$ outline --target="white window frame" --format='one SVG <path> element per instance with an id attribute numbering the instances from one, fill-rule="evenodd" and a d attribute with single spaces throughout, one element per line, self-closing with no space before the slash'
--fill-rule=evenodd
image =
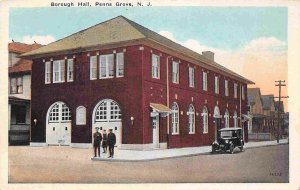
<path id="1" fill-rule="evenodd" d="M 191 104 L 189 107 L 188 114 L 187 112 L 189 123 L 189 134 L 195 134 L 195 110 L 193 105 Z"/>
<path id="2" fill-rule="evenodd" d="M 219 94 L 219 76 L 215 76 L 215 94 Z"/>
<path id="3" fill-rule="evenodd" d="M 74 80 L 74 59 L 68 59 L 67 62 L 67 82 L 73 82 Z"/>
<path id="4" fill-rule="evenodd" d="M 49 113 L 49 116 L 48 123 L 56 123 L 67 122 L 71 121 L 71 113 L 69 108 L 65 103 L 61 102 L 56 102 L 52 107 Z M 53 112 L 53 109 L 55 109 L 58 111 Z M 53 115 L 54 114 L 56 115 Z"/>
<path id="5" fill-rule="evenodd" d="M 229 128 L 229 116 L 230 118 L 228 110 L 226 109 L 224 116 L 225 122 L 225 128 Z"/>
<path id="6" fill-rule="evenodd" d="M 48 61 L 46 62 L 45 63 L 45 84 L 50 84 L 51 82 L 51 63 L 52 62 Z"/>
<path id="7" fill-rule="evenodd" d="M 156 79 L 160 79 L 160 56 L 153 54 L 152 53 L 151 66 L 151 72 L 152 78 Z"/>
<path id="8" fill-rule="evenodd" d="M 124 65 L 125 67 L 124 62 L 124 54 L 122 51 L 121 53 L 117 53 L 116 58 L 116 77 L 124 77 Z"/>
<path id="9" fill-rule="evenodd" d="M 206 107 L 206 105 L 203 109 L 201 116 L 202 114 L 202 120 L 203 130 L 203 134 L 207 134 L 208 132 L 208 111 Z"/>
<path id="10" fill-rule="evenodd" d="M 107 54 L 105 55 L 100 55 L 99 60 L 99 77 L 100 79 L 104 79 L 113 78 L 114 76 L 114 54 Z M 105 68 L 105 76 L 102 76 L 102 69 Z M 106 62 L 102 62 L 102 57 L 105 61 Z M 109 63 L 110 57 L 112 61 L 110 62 Z M 104 67 L 101 65 L 104 64 Z"/>
<path id="11" fill-rule="evenodd" d="M 65 82 L 65 60 L 56 60 L 54 61 L 53 62 L 53 69 L 52 67 L 53 73 L 53 83 L 61 83 Z M 56 80 L 55 76 L 57 72 L 58 76 L 58 80 Z M 55 70 L 57 66 L 58 70 L 57 71 Z"/>
<path id="12" fill-rule="evenodd" d="M 234 126 L 235 128 L 238 127 L 238 120 L 237 111 L 235 111 L 234 114 L 233 118 L 234 122 Z"/>
<path id="13" fill-rule="evenodd" d="M 179 133 L 179 115 L 180 117 L 179 111 L 179 107 L 177 103 L 175 102 L 173 102 L 172 106 L 171 119 L 171 123 L 172 129 L 171 127 L 172 131 L 171 134 L 174 135 L 178 135 Z"/>
<path id="14" fill-rule="evenodd" d="M 190 87 L 194 88 L 195 86 L 194 73 L 194 69 L 195 71 L 194 67 L 190 66 L 189 69 L 189 87 Z"/>
<path id="15" fill-rule="evenodd" d="M 225 89 L 225 96 L 229 96 L 228 82 L 228 80 L 226 80 L 224 81 Z"/>
<path id="16" fill-rule="evenodd" d="M 98 66 L 97 61 L 97 56 L 90 56 L 90 80 L 94 80 L 97 79 L 97 64 Z"/>
<path id="17" fill-rule="evenodd" d="M 76 125 L 86 125 L 86 108 L 83 106 L 78 106 L 76 110 Z"/>
<path id="18" fill-rule="evenodd" d="M 121 121 L 121 110 L 119 104 L 114 101 L 110 99 L 106 99 L 101 101 L 95 112 L 95 122 L 102 122 Z M 117 118 L 112 118 L 112 117 L 116 117 Z M 103 108 L 102 110 L 99 108 Z M 113 113 L 113 114 L 111 113 L 112 111 Z M 102 116 L 103 118 L 100 117 Z"/>
<path id="19" fill-rule="evenodd" d="M 207 72 L 203 72 L 202 83 L 204 92 L 205 91 L 207 91 L 207 75 L 208 73 Z"/>
<path id="20" fill-rule="evenodd" d="M 172 82 L 176 84 L 179 84 L 179 62 L 173 61 L 172 64 Z"/>
<path id="21" fill-rule="evenodd" d="M 234 83 L 234 98 L 237 98 L 237 90 L 238 86 L 237 83 Z"/>

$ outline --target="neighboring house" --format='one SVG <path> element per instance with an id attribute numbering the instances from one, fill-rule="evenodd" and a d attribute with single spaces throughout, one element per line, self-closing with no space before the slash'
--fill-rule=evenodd
<path id="1" fill-rule="evenodd" d="M 270 116 L 270 117 L 275 115 L 275 106 L 274 95 L 272 94 L 268 95 L 263 95 L 261 96 L 263 107 L 263 111 L 264 115 L 269 116 Z"/>
<path id="2" fill-rule="evenodd" d="M 285 114 L 283 101 L 275 101 L 275 110 L 276 116 L 275 114 L 276 119 L 278 116 L 277 114 L 279 110 L 280 114 L 280 127 L 281 125 L 280 129 L 281 127 L 280 133 L 284 135 L 288 135 L 289 121 L 289 116 L 288 112 L 286 113 Z"/>
<path id="3" fill-rule="evenodd" d="M 188 49 L 124 17 L 120 16 L 83 30 L 36 50 L 23 54 L 22 57 L 33 60 L 32 71 L 32 84 L 31 121 L 37 121 L 32 127 L 31 136 L 31 144 L 36 146 L 45 145 L 70 145 L 76 147 L 90 147 L 93 139 L 92 134 L 97 126 L 102 130 L 112 129 L 117 137 L 117 145 L 126 149 L 142 149 L 187 147 L 209 145 L 215 140 L 216 130 L 225 127 L 240 127 L 241 119 L 247 112 L 247 84 L 253 84 L 253 82 L 216 63 L 212 52 L 203 52 L 202 55 Z M 247 138 L 247 127 L 244 134 Z"/>
<path id="4" fill-rule="evenodd" d="M 31 45 L 26 44 L 17 42 L 13 42 L 8 44 L 9 56 L 8 64 L 9 68 L 9 105 L 8 109 L 9 117 L 9 127 L 8 125 L 9 133 L 9 144 L 16 144 L 23 143 L 28 144 L 30 137 L 30 109 L 31 87 L 31 69 L 32 61 L 24 59 L 18 58 L 19 55 L 26 52 L 39 48 L 41 45 L 35 43 Z"/>
<path id="5" fill-rule="evenodd" d="M 248 99 L 248 103 L 249 111 L 251 116 L 251 120 L 249 121 L 248 122 L 248 129 L 249 133 L 252 133 L 254 131 L 258 131 L 259 127 L 260 129 L 262 125 L 262 119 L 260 119 L 265 117 L 263 114 L 263 108 L 261 99 L 261 95 L 260 88 L 248 88 L 247 91 Z"/>
<path id="6" fill-rule="evenodd" d="M 275 139 L 277 122 L 275 112 L 275 107 L 274 96 L 272 95 L 261 95 L 260 88 L 248 88 L 248 101 L 249 111 L 252 116 L 252 120 L 248 122 L 248 127 L 249 133 L 252 133 L 249 138 L 251 141 L 253 136 L 254 140 L 258 140 L 260 139 L 256 139 L 258 133 L 261 137 L 261 138 L 270 140 L 271 139 Z M 264 137 L 267 136 L 266 138 Z"/>

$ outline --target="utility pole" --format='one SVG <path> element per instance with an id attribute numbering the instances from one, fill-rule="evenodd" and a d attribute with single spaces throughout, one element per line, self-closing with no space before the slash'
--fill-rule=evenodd
<path id="1" fill-rule="evenodd" d="M 283 83 L 285 83 L 285 80 L 277 80 L 279 81 L 275 81 L 275 83 L 278 83 L 274 85 L 279 87 L 279 92 L 278 97 L 274 97 L 274 98 L 278 98 L 279 100 L 277 111 L 277 129 L 276 134 L 277 132 L 276 140 L 277 138 L 277 143 L 279 143 L 279 130 L 281 122 L 281 107 L 280 109 L 281 98 L 290 98 L 287 96 L 281 96 L 281 88 L 282 86 L 286 86 L 287 85 Z"/>

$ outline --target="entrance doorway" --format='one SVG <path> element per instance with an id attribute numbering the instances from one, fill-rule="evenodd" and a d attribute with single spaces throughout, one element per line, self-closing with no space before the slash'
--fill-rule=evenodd
<path id="1" fill-rule="evenodd" d="M 156 116 L 152 118 L 153 136 L 153 144 L 154 148 L 159 148 L 159 115 Z"/>
<path id="2" fill-rule="evenodd" d="M 114 146 L 119 146 L 122 142 L 122 129 L 121 110 L 119 104 L 115 101 L 111 99 L 106 99 L 99 101 L 97 105 L 95 107 L 93 112 L 93 116 L 92 135 L 95 131 L 95 127 L 99 127 L 101 134 L 105 129 L 108 134 L 110 128 L 111 129 L 112 129 L 116 136 L 116 145 Z M 92 137 L 93 139 L 93 134 Z"/>
<path id="3" fill-rule="evenodd" d="M 71 114 L 70 110 L 67 105 L 63 102 L 56 102 L 50 106 L 47 113 L 46 122 L 46 143 L 49 145 L 70 145 L 71 143 Z"/>

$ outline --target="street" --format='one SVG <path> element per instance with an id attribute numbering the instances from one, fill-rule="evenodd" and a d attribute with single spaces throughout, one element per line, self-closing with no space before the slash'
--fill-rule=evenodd
<path id="1" fill-rule="evenodd" d="M 34 183 L 49 183 L 53 182 L 84 183 L 142 183 L 155 182 L 159 183 L 163 182 L 167 183 L 202 182 L 258 182 L 262 183 L 267 182 L 271 183 L 278 182 L 289 182 L 289 154 L 288 145 L 272 146 L 248 149 L 243 152 L 237 152 L 234 154 L 208 154 L 178 158 L 151 161 L 129 162 L 90 161 L 93 149 L 79 149 L 67 147 L 45 147 L 9 146 L 9 183 L 29 182 Z"/>

